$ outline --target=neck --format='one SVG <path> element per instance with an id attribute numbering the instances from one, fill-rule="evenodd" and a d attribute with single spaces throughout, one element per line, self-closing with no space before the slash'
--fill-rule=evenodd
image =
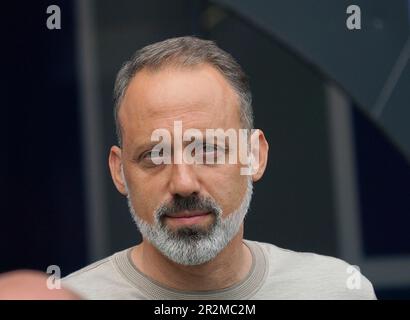
<path id="1" fill-rule="evenodd" d="M 200 265 L 190 266 L 186 266 L 175 263 L 160 253 L 152 244 L 145 240 L 134 248 L 131 255 L 133 262 L 138 269 L 147 276 L 166 286 L 183 291 L 203 291 L 223 289 L 231 286 L 239 282 L 245 278 L 251 269 L 252 261 L 252 256 L 250 250 L 243 242 L 243 224 L 239 232 L 223 250 L 212 260 Z"/>

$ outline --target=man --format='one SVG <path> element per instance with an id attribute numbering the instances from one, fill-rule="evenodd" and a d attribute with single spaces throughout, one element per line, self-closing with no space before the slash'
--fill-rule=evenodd
<path id="1" fill-rule="evenodd" d="M 251 201 L 253 183 L 261 178 L 266 167 L 268 155 L 268 144 L 261 130 L 256 130 L 235 146 L 240 138 L 234 133 L 253 129 L 251 94 L 246 76 L 234 59 L 212 42 L 192 37 L 182 37 L 167 40 L 147 46 L 137 52 L 119 71 L 115 85 L 115 115 L 119 145 L 110 148 L 109 165 L 113 181 L 119 192 L 128 198 L 129 208 L 143 238 L 142 243 L 97 262 L 65 278 L 63 284 L 85 298 L 94 299 L 375 299 L 371 283 L 359 274 L 356 288 L 349 286 L 348 264 L 338 259 L 309 253 L 298 253 L 282 249 L 270 244 L 243 239 L 243 221 Z M 208 129 L 220 129 L 224 132 L 234 132 L 233 138 L 225 145 L 218 144 L 218 135 L 209 140 L 193 139 L 202 134 L 208 138 Z M 249 157 L 242 157 L 244 140 Z M 235 161 L 223 162 L 228 155 Z M 162 130 L 162 140 L 158 138 L 158 129 Z M 192 141 L 194 148 L 186 147 Z"/>

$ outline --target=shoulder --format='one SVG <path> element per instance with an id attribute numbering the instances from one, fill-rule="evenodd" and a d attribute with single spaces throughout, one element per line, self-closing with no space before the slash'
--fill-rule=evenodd
<path id="1" fill-rule="evenodd" d="M 126 254 L 127 249 L 100 260 L 95 262 L 79 270 L 68 275 L 62 279 L 62 286 L 70 289 L 86 299 L 99 299 L 112 298 L 111 295 L 115 294 L 116 291 L 129 287 L 128 283 L 123 279 L 117 269 L 114 259 L 116 256 Z"/>
<path id="2" fill-rule="evenodd" d="M 104 274 L 110 269 L 111 269 L 110 263 L 111 257 L 107 257 L 103 259 L 102 259 L 91 264 L 68 275 L 62 279 L 64 283 L 68 283 L 73 282 L 80 280 L 85 280 L 85 279 L 89 280 L 93 278 L 99 278 L 100 274 Z"/>
<path id="3" fill-rule="evenodd" d="M 370 281 L 363 275 L 362 275 L 358 266 L 354 266 L 338 258 L 307 252 L 298 252 L 286 249 L 280 248 L 272 244 L 252 241 L 262 248 L 269 263 L 269 269 L 267 282 L 277 286 L 280 282 L 289 289 L 289 295 L 295 296 L 306 299 L 376 299 L 373 287 Z"/>

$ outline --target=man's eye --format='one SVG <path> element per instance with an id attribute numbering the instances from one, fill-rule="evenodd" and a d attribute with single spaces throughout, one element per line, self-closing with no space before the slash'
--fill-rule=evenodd
<path id="1" fill-rule="evenodd" d="M 141 159 L 146 162 L 155 162 L 156 159 L 162 158 L 164 154 L 163 151 L 164 150 L 151 150 L 146 152 L 142 155 Z"/>
<path id="2" fill-rule="evenodd" d="M 214 145 L 207 144 L 203 145 L 203 152 L 207 153 L 216 152 L 218 149 L 219 148 L 215 145 Z"/>
<path id="3" fill-rule="evenodd" d="M 151 159 L 153 155 L 151 151 L 147 152 L 146 152 L 142 155 L 142 159 L 148 160 L 146 159 Z"/>

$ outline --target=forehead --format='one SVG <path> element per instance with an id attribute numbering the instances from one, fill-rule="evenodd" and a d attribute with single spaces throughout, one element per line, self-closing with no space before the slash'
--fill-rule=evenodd
<path id="1" fill-rule="evenodd" d="M 167 67 L 154 71 L 144 69 L 138 72 L 128 86 L 121 105 L 118 116 L 121 124 L 123 140 L 136 140 L 149 138 L 153 130 L 160 128 L 171 128 L 176 120 L 182 121 L 183 128 L 196 128 L 200 129 L 213 128 L 240 128 L 239 100 L 234 90 L 220 72 L 210 65 L 204 64 L 192 67 Z"/>

